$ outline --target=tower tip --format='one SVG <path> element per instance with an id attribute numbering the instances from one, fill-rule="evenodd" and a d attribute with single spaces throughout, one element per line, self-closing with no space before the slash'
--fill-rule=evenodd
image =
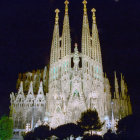
<path id="1" fill-rule="evenodd" d="M 96 11 L 96 9 L 94 8 L 90 11 L 93 13 L 97 12 Z"/>
<path id="2" fill-rule="evenodd" d="M 86 2 L 88 1 L 84 0 L 83 3 L 85 5 L 88 3 Z"/>
<path id="3" fill-rule="evenodd" d="M 65 14 L 68 14 L 68 9 L 69 1 L 67 0 L 65 0 L 64 5 L 65 3 Z"/>
<path id="4" fill-rule="evenodd" d="M 60 12 L 60 10 L 59 9 L 55 9 L 55 12 L 56 14 Z"/>
<path id="5" fill-rule="evenodd" d="M 96 23 L 96 14 L 95 16 L 96 9 L 94 8 L 90 11 L 93 13 L 92 20 L 93 18 L 93 23 Z"/>
<path id="6" fill-rule="evenodd" d="M 65 0 L 64 4 L 65 2 L 65 5 L 67 5 L 69 4 L 69 1 L 67 0 Z"/>
<path id="7" fill-rule="evenodd" d="M 59 15 L 60 10 L 58 9 L 55 10 L 56 15 L 55 20 L 55 24 L 58 24 L 59 17 L 58 13 Z"/>
<path id="8" fill-rule="evenodd" d="M 87 10 L 86 4 L 87 6 L 87 1 L 85 0 L 83 1 L 84 7 L 84 13 L 86 16 Z"/>

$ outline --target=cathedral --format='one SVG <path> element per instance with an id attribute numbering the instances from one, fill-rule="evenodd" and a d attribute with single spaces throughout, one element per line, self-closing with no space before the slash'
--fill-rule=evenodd
<path id="1" fill-rule="evenodd" d="M 115 128 L 115 122 L 128 115 L 132 114 L 132 109 L 129 95 L 128 94 L 127 85 L 122 74 L 120 76 L 120 83 L 118 80 L 116 72 L 114 74 L 114 91 L 112 92 L 109 80 L 103 70 L 101 50 L 97 26 L 96 21 L 95 9 L 94 8 L 91 10 L 92 14 L 92 34 L 90 31 L 88 18 L 87 11 L 87 1 L 85 0 L 83 2 L 83 18 L 82 29 L 81 48 L 81 52 L 79 52 L 79 47 L 77 43 L 75 43 L 74 48 L 74 52 L 71 52 L 71 37 L 69 19 L 68 9 L 69 1 L 67 0 L 65 2 L 65 13 L 63 23 L 62 35 L 60 35 L 59 30 L 59 9 L 55 9 L 55 22 L 52 41 L 51 47 L 50 60 L 50 64 L 43 69 L 44 70 L 40 70 L 24 73 L 19 75 L 17 82 L 17 93 L 10 93 L 11 105 L 11 116 L 14 121 L 14 132 L 25 132 L 27 128 L 33 129 L 41 124 L 48 124 L 51 128 L 55 128 L 60 125 L 68 123 L 75 123 L 80 119 L 81 113 L 89 109 L 96 109 L 101 121 L 105 123 L 104 128 Z"/>

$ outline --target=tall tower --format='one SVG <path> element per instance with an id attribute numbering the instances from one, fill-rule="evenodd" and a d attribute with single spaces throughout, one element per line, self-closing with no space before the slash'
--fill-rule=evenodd
<path id="1" fill-rule="evenodd" d="M 63 93 L 68 95 L 70 92 L 70 78 L 71 62 L 71 44 L 70 29 L 69 22 L 68 7 L 69 1 L 67 0 L 63 3 L 65 3 L 65 14 L 64 16 L 63 27 L 61 41 L 61 64 L 60 62 L 61 70 L 61 88 Z M 65 84 L 65 88 L 64 86 Z"/>
<path id="2" fill-rule="evenodd" d="M 101 117 L 103 117 L 105 112 L 103 108 L 108 104 L 105 104 L 106 100 L 106 96 L 104 93 L 104 84 L 103 71 L 102 64 L 101 51 L 99 38 L 98 31 L 96 23 L 96 18 L 95 13 L 96 11 L 93 7 L 92 11 L 93 15 L 92 17 L 93 21 L 92 26 L 92 35 L 90 35 L 90 31 L 89 26 L 87 11 L 87 1 L 85 0 L 83 1 L 84 7 L 83 19 L 82 34 L 82 62 L 83 80 L 83 90 L 86 100 L 87 107 L 92 109 L 95 108 L 97 109 L 100 116 Z"/>
<path id="3" fill-rule="evenodd" d="M 52 126 L 53 126 L 56 124 L 55 120 L 60 120 L 56 123 L 59 124 L 62 123 L 61 120 L 60 115 L 62 118 L 63 114 L 64 108 L 65 107 L 67 102 L 68 102 L 68 98 L 70 93 L 70 80 L 71 62 L 71 44 L 70 29 L 69 22 L 68 7 L 69 1 L 67 0 L 63 3 L 65 3 L 65 12 L 63 24 L 62 36 L 60 38 L 59 31 L 59 24 L 58 19 L 59 21 L 59 17 L 58 15 L 59 11 L 57 8 L 55 11 L 56 13 L 54 30 L 52 43 L 51 50 L 51 58 L 50 67 L 49 88 L 48 103 L 46 107 L 46 110 L 52 113 L 49 115 L 55 116 L 58 118 L 54 118 L 53 116 Z M 61 116 L 60 114 L 61 112 Z"/>
<path id="4" fill-rule="evenodd" d="M 87 1 L 85 0 L 83 2 L 84 7 L 83 10 L 83 18 L 82 33 L 82 42 L 81 40 L 82 46 L 82 62 L 83 78 L 83 91 L 86 97 L 87 96 L 89 96 L 87 95 L 91 92 L 92 86 L 93 77 L 92 76 L 91 70 L 93 66 L 93 63 L 91 57 L 91 39 L 89 25 L 87 11 Z"/>
<path id="5" fill-rule="evenodd" d="M 96 23 L 96 18 L 95 13 L 96 11 L 93 7 L 92 11 L 93 15 L 92 17 L 93 21 L 92 26 L 92 58 L 94 61 L 94 73 L 93 71 L 94 75 L 94 78 L 99 81 L 102 82 L 103 82 L 104 78 L 103 80 L 103 72 L 102 63 L 101 50 L 99 38 L 98 31 Z"/>
<path id="6" fill-rule="evenodd" d="M 89 24 L 87 12 L 87 6 L 86 8 L 87 2 L 88 1 L 84 0 L 83 3 L 84 7 L 83 11 L 84 11 L 83 15 L 83 19 L 82 34 L 82 53 L 84 56 L 85 57 L 90 57 L 91 59 L 91 39 L 90 35 Z"/>
<path id="7" fill-rule="evenodd" d="M 58 76 L 58 63 L 57 65 L 59 58 L 60 54 L 59 56 L 60 43 L 59 30 L 59 15 L 58 15 L 60 11 L 58 10 L 60 9 L 56 9 L 55 12 L 56 12 L 55 23 L 53 35 L 51 50 L 50 64 L 49 77 L 50 75 L 49 80 L 49 91 L 51 91 L 52 87 L 55 86 L 55 81 L 57 80 Z"/>

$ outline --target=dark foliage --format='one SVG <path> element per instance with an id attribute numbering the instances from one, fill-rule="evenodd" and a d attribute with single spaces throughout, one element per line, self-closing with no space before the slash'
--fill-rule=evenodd
<path id="1" fill-rule="evenodd" d="M 30 132 L 23 136 L 24 138 L 24 140 L 36 140 L 36 139 L 33 132 Z"/>
<path id="2" fill-rule="evenodd" d="M 108 132 L 104 134 L 104 137 L 103 135 L 104 140 L 118 140 L 118 136 L 110 130 L 108 130 Z"/>
<path id="3" fill-rule="evenodd" d="M 91 131 L 91 134 L 92 136 L 92 132 L 93 130 L 97 131 L 101 130 L 103 125 L 105 124 L 103 122 L 102 124 L 99 118 L 98 113 L 96 110 L 90 110 L 90 109 L 86 111 L 81 114 L 81 117 L 78 123 L 80 127 L 86 131 Z"/>
<path id="4" fill-rule="evenodd" d="M 51 136 L 51 132 L 49 130 L 49 126 L 40 126 L 36 128 L 35 127 L 34 134 L 35 137 L 40 139 L 41 140 L 47 139 L 47 138 Z"/>
<path id="5" fill-rule="evenodd" d="M 65 124 L 58 127 L 54 130 L 54 135 L 58 137 L 59 139 L 63 139 L 71 136 L 72 135 L 75 137 L 81 136 L 83 133 L 82 129 L 77 125 L 73 123 L 67 123 L 69 124 Z"/>
<path id="6" fill-rule="evenodd" d="M 137 116 L 133 115 L 129 115 L 131 116 L 128 116 L 122 119 L 118 122 L 118 127 L 117 125 L 118 129 L 117 131 L 119 138 L 119 139 L 123 140 L 123 139 L 127 140 L 131 140 L 133 139 L 137 140 L 138 139 L 140 140 L 140 127 L 139 129 L 140 125 L 140 116 L 136 115 Z"/>
<path id="7" fill-rule="evenodd" d="M 83 138 L 83 140 L 103 140 L 102 136 L 96 135 L 88 136 L 90 135 L 85 135 Z"/>
<path id="8" fill-rule="evenodd" d="M 36 128 L 35 127 L 34 132 L 30 132 L 26 134 L 22 137 L 24 137 L 24 140 L 44 140 L 50 137 L 51 135 L 51 133 L 49 129 L 49 126 L 40 126 Z"/>

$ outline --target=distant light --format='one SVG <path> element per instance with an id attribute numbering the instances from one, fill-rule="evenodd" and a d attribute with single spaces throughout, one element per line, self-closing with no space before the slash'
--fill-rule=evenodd
<path id="1" fill-rule="evenodd" d="M 105 116 L 104 120 L 109 120 L 109 117 L 107 116 Z"/>
<path id="2" fill-rule="evenodd" d="M 119 0 L 114 0 L 115 2 L 119 2 Z"/>

